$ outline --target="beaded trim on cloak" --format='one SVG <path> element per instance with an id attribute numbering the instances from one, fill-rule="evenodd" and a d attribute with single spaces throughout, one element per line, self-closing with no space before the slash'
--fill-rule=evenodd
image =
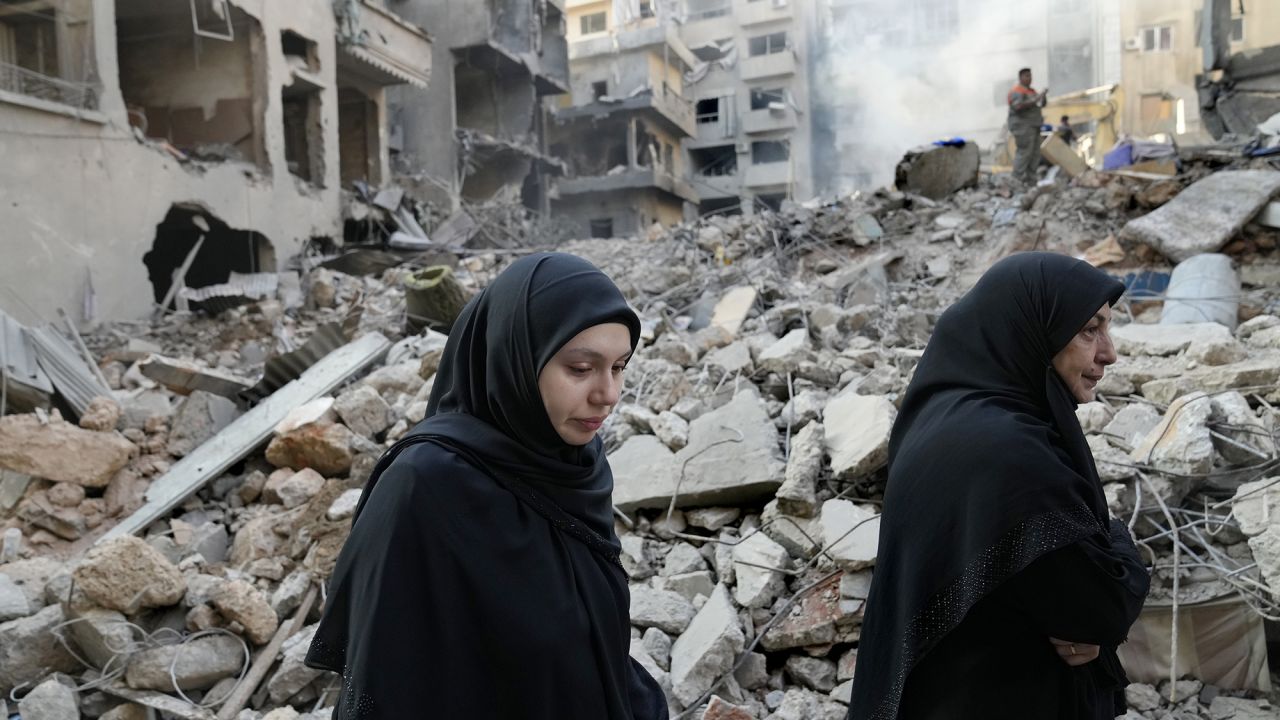
<path id="1" fill-rule="evenodd" d="M 1008 578 L 1024 569 L 1035 559 L 1101 531 L 1105 532 L 1092 510 L 1085 503 L 1072 508 L 1044 513 L 1021 522 L 970 563 L 960 577 L 931 598 L 910 623 L 892 662 L 895 667 L 892 682 L 879 705 L 867 720 L 894 720 L 897 716 L 902 693 L 909 672 L 924 655 L 961 622 L 973 606 Z"/>

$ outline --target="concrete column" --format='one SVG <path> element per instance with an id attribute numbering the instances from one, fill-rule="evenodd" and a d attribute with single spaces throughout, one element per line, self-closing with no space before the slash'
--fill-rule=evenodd
<path id="1" fill-rule="evenodd" d="M 627 159 L 629 168 L 634 169 L 638 168 L 638 155 L 636 146 L 637 136 L 636 118 L 633 117 L 628 119 L 627 132 Z"/>

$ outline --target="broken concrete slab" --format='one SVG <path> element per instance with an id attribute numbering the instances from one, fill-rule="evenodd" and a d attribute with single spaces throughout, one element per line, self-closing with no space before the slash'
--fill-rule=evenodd
<path id="1" fill-rule="evenodd" d="M 689 444 L 673 455 L 661 441 L 651 436 L 634 436 L 608 458 L 615 473 L 614 504 L 624 511 L 639 508 L 664 508 L 669 504 L 679 482 L 678 507 L 747 502 L 769 496 L 781 484 L 784 468 L 777 445 L 777 433 L 764 402 L 752 387 L 739 393 L 727 405 L 699 417 L 690 423 Z M 684 471 L 684 481 L 678 481 L 682 467 Z"/>
<path id="2" fill-rule="evenodd" d="M 1136 462 L 1150 464 L 1159 469 L 1182 475 L 1198 475 L 1205 474 L 1212 470 L 1215 451 L 1207 423 L 1213 411 L 1213 406 L 1209 397 L 1203 392 L 1196 392 L 1181 397 L 1171 404 L 1161 421 L 1132 452 L 1130 456 Z"/>
<path id="3" fill-rule="evenodd" d="M 846 480 L 861 477 L 877 470 L 887 462 L 889 436 L 898 411 L 888 398 L 846 392 L 831 400 L 824 413 L 825 441 L 826 451 L 830 455 L 832 471 L 837 479 Z"/>
<path id="4" fill-rule="evenodd" d="M 762 532 L 755 532 L 734 546 L 732 552 L 736 582 L 733 596 L 739 606 L 750 609 L 768 607 L 785 589 L 784 571 L 790 569 L 790 558 L 786 549 Z"/>
<path id="5" fill-rule="evenodd" d="M 1128 355 L 1169 356 L 1182 352 L 1196 344 L 1216 342 L 1231 342 L 1233 338 L 1230 329 L 1215 322 L 1203 322 L 1172 325 L 1133 323 L 1113 326 L 1110 333 L 1118 353 Z"/>
<path id="6" fill-rule="evenodd" d="M 895 186 L 899 191 L 913 193 L 934 200 L 940 200 L 964 188 L 976 186 L 979 178 L 980 150 L 976 143 L 969 142 L 960 147 L 930 145 L 918 147 L 907 152 L 895 169 Z"/>
<path id="7" fill-rule="evenodd" d="M 722 329 L 730 338 L 736 337 L 755 304 L 757 293 L 756 288 L 749 286 L 739 286 L 729 290 L 716 305 L 711 317 L 711 325 Z"/>
<path id="8" fill-rule="evenodd" d="M 785 671 L 794 681 L 811 689 L 823 692 L 830 692 L 836 686 L 836 663 L 826 659 L 798 656 L 792 656 L 786 659 Z"/>
<path id="9" fill-rule="evenodd" d="M 1142 395 L 1155 403 L 1168 404 L 1178 397 L 1196 391 L 1211 393 L 1241 388 L 1272 385 L 1280 381 L 1280 358 L 1270 355 L 1253 357 L 1242 362 L 1221 366 L 1201 367 L 1185 371 L 1172 377 L 1159 378 L 1141 383 Z"/>
<path id="10" fill-rule="evenodd" d="M 23 590 L 6 574 L 0 572 L 0 623 L 18 618 L 25 617 L 35 611 Z"/>
<path id="11" fill-rule="evenodd" d="M 282 704 L 299 692 L 310 683 L 324 674 L 324 671 L 307 667 L 304 663 L 306 654 L 319 624 L 315 624 L 284 640 L 281 664 L 267 682 L 268 693 L 273 704 Z"/>
<path id="12" fill-rule="evenodd" d="M 61 605 L 55 604 L 46 607 L 33 615 L 0 624 L 0 697 L 7 697 L 14 687 L 25 684 L 34 684 L 54 672 L 76 672 L 82 668 L 81 664 L 58 639 L 55 629 L 64 623 L 66 619 Z"/>
<path id="13" fill-rule="evenodd" d="M 238 623 L 244 628 L 246 637 L 255 644 L 262 645 L 271 639 L 279 625 L 279 620 L 266 595 L 249 582 L 242 580 L 234 580 L 222 584 L 211 597 L 212 605 L 228 620 Z"/>
<path id="14" fill-rule="evenodd" d="M 658 589 L 646 584 L 631 584 L 630 589 L 630 615 L 632 625 L 644 628 L 655 627 L 670 634 L 677 635 L 685 631 L 693 620 L 696 612 L 690 601 L 680 594 L 667 590 Z"/>
<path id="15" fill-rule="evenodd" d="M 1268 170 L 1230 170 L 1213 173 L 1187 187 L 1174 199 L 1146 215 L 1127 222 L 1120 236 L 1122 240 L 1145 243 L 1171 259 L 1180 262 L 1200 253 L 1211 253 L 1219 250 L 1280 191 L 1280 172 Z"/>
<path id="16" fill-rule="evenodd" d="M 188 642 L 149 649 L 135 653 L 129 663 L 125 676 L 128 686 L 134 689 L 172 692 L 175 683 L 181 690 L 195 690 L 208 689 L 221 680 L 236 675 L 248 660 L 239 640 L 227 635 L 218 634 L 196 638 Z"/>
<path id="17" fill-rule="evenodd" d="M 74 621 L 67 627 L 78 651 L 98 669 L 105 669 L 109 663 L 119 663 L 121 651 L 134 646 L 134 635 L 126 616 L 118 611 L 101 608 L 89 608 L 74 611 L 71 617 Z"/>
<path id="18" fill-rule="evenodd" d="M 673 644 L 671 663 L 671 682 L 674 696 L 683 706 L 688 707 L 710 688 L 714 682 L 731 669 L 737 653 L 741 652 L 745 644 L 745 638 L 727 588 L 722 584 L 717 586 L 708 600 L 699 611 L 688 628 Z"/>
<path id="19" fill-rule="evenodd" d="M 391 408 L 375 388 L 369 385 L 359 385 L 348 390 L 337 397 L 333 408 L 344 424 L 354 432 L 371 439 L 388 428 L 392 423 L 393 416 Z"/>
<path id="20" fill-rule="evenodd" d="M 55 481 L 75 483 L 86 487 L 99 488 L 107 486 L 116 472 L 123 468 L 137 448 L 117 432 L 97 432 L 83 429 L 62 419 L 56 413 L 46 423 L 33 414 L 10 415 L 0 418 L 0 467 L 22 474 Z"/>
<path id="21" fill-rule="evenodd" d="M 673 450 L 679 450 L 687 446 L 689 439 L 689 422 L 670 410 L 664 410 L 656 416 L 651 425 L 654 434 L 665 444 Z"/>
<path id="22" fill-rule="evenodd" d="M 24 696 L 18 703 L 18 712 L 22 720 L 77 720 L 81 717 L 76 691 L 61 682 L 56 678 L 51 677 L 38 685 Z"/>
<path id="23" fill-rule="evenodd" d="M 759 354 L 756 360 L 756 365 L 765 371 L 778 373 L 784 375 L 789 372 L 795 372 L 803 362 L 812 361 L 813 355 L 807 329 L 802 327 L 792 330 Z"/>
<path id="24" fill-rule="evenodd" d="M 655 588 L 677 593 L 696 606 L 698 595 L 705 599 L 710 596 L 716 584 L 710 571 L 701 570 L 666 576 L 659 576 L 653 580 Z"/>
<path id="25" fill-rule="evenodd" d="M 798 558 L 810 558 L 822 547 L 821 530 L 816 517 L 812 518 L 790 515 L 781 511 L 779 499 L 775 499 L 766 505 L 760 518 L 763 531 L 786 549 L 791 556 Z"/>
<path id="26" fill-rule="evenodd" d="M 183 457 L 214 436 L 242 414 L 232 401 L 224 397 L 201 390 L 193 392 L 180 403 L 172 418 L 167 448 L 168 452 L 176 457 Z"/>
<path id="27" fill-rule="evenodd" d="M 827 645 L 835 642 L 837 635 L 836 621 L 841 617 L 839 586 L 839 577 L 833 577 L 802 597 L 782 619 L 767 631 L 761 640 L 761 645 L 768 653 L 817 645 Z"/>
<path id="28" fill-rule="evenodd" d="M 181 395 L 187 395 L 198 389 L 227 398 L 235 398 L 241 393 L 251 388 L 254 383 L 227 372 L 203 367 L 193 362 L 175 359 L 154 354 L 149 356 L 139 364 L 139 369 L 143 375 L 159 383 L 172 391 Z"/>
<path id="29" fill-rule="evenodd" d="M 776 493 L 778 508 L 784 513 L 801 517 L 813 517 L 817 511 L 817 480 L 820 474 L 825 453 L 825 427 L 817 421 L 806 424 L 792 439 L 783 482 Z"/>
<path id="30" fill-rule="evenodd" d="M 686 520 L 690 526 L 704 529 L 711 532 L 715 532 L 737 520 L 741 514 L 741 509 L 734 507 L 711 507 L 707 508 L 700 508 L 686 511 Z"/>
<path id="31" fill-rule="evenodd" d="M 832 499 L 823 503 L 818 520 L 822 535 L 822 541 L 839 566 L 847 571 L 856 571 L 874 565 L 878 550 L 879 522 L 877 514 L 843 499 Z"/>
<path id="32" fill-rule="evenodd" d="M 713 379 L 718 380 L 723 377 L 741 374 L 750 374 L 754 368 L 753 362 L 749 346 L 741 341 L 735 341 L 727 346 L 710 350 L 703 358 L 703 363 L 713 375 Z"/>
<path id="33" fill-rule="evenodd" d="M 94 546 L 72 572 L 77 588 L 101 607 L 132 614 L 143 608 L 164 607 L 178 603 L 186 592 L 186 581 L 181 572 L 157 550 L 140 539 L 132 537 L 120 537 Z"/>
<path id="34" fill-rule="evenodd" d="M 1240 392 L 1225 392 L 1211 396 L 1213 412 L 1210 420 L 1218 426 L 1218 435 L 1212 438 L 1215 447 L 1223 458 L 1234 465 L 1251 465 L 1267 460 L 1276 454 L 1276 445 L 1269 430 L 1254 412 L 1247 399 Z"/>

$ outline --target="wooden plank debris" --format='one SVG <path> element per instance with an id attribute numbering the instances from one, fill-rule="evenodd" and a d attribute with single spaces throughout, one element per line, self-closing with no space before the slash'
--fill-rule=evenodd
<path id="1" fill-rule="evenodd" d="M 292 409 L 326 394 L 383 356 L 392 344 L 381 333 L 370 333 L 338 349 L 310 368 L 297 379 L 283 387 L 173 465 L 169 471 L 152 483 L 145 496 L 146 504 L 106 533 L 98 542 L 140 531 L 170 511 L 185 499 L 269 440 L 274 428 Z"/>

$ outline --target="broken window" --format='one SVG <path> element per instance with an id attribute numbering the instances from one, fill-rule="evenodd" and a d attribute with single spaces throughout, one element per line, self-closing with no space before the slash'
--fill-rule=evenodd
<path id="1" fill-rule="evenodd" d="M 607 28 L 607 12 L 603 11 L 585 15 L 580 18 L 580 34 L 584 35 L 605 32 Z"/>
<path id="2" fill-rule="evenodd" d="M 316 185 L 322 185 L 324 172 L 321 109 L 321 91 L 316 89 L 296 82 L 282 89 L 282 112 L 285 156 L 289 173 Z"/>
<path id="3" fill-rule="evenodd" d="M 592 83 L 592 93 L 593 99 L 598 100 L 608 94 L 608 88 L 607 81 L 598 81 Z"/>
<path id="4" fill-rule="evenodd" d="M 652 0 L 640 0 L 639 5 L 639 13 L 641 18 L 651 18 L 655 16 L 655 13 Z"/>
<path id="5" fill-rule="evenodd" d="M 773 193 L 769 194 L 763 194 L 755 196 L 756 203 L 763 208 L 776 212 L 780 212 L 782 203 L 786 198 L 785 193 Z"/>
<path id="6" fill-rule="evenodd" d="M 1244 16 L 1237 16 L 1232 18 L 1231 25 L 1230 42 L 1235 43 L 1240 43 L 1244 41 Z"/>
<path id="7" fill-rule="evenodd" d="M 613 238 L 613 222 L 612 218 L 590 219 L 589 226 L 590 236 L 593 238 Z"/>
<path id="8" fill-rule="evenodd" d="M 696 174 L 706 176 L 722 176 L 733 175 L 737 173 L 737 153 L 734 144 L 689 149 L 689 157 Z"/>
<path id="9" fill-rule="evenodd" d="M 750 56 L 758 56 L 782 52 L 787 49 L 787 33 L 784 31 L 774 33 L 750 38 L 748 42 L 748 50 Z"/>
<path id="10" fill-rule="evenodd" d="M 1172 38 L 1173 27 L 1169 25 L 1147 27 L 1142 29 L 1142 48 L 1144 52 L 1159 52 L 1172 50 L 1173 45 Z"/>
<path id="11" fill-rule="evenodd" d="M 668 143 L 664 143 L 663 152 L 663 165 L 665 170 L 668 175 L 674 174 L 674 148 L 672 144 Z"/>
<path id="12" fill-rule="evenodd" d="M 276 272 L 276 260 L 270 241 L 258 232 L 234 229 L 201 207 L 174 205 L 157 226 L 153 247 L 142 258 L 152 284 L 155 302 L 160 303 L 165 299 L 175 281 L 190 289 L 227 282 L 232 272 L 243 273 Z M 190 263 L 186 261 L 194 253 Z"/>
<path id="13" fill-rule="evenodd" d="M 759 88 L 750 89 L 750 108 L 753 110 L 769 109 L 770 103 L 785 103 L 785 90 L 781 88 L 773 88 L 769 89 Z"/>
<path id="14" fill-rule="evenodd" d="M 116 37 L 121 89 L 131 123 L 149 138 L 164 140 L 186 153 L 205 160 L 244 160 L 265 168 L 267 164 L 262 118 L 267 93 L 264 64 L 265 40 L 256 21 L 241 10 L 230 5 L 227 20 L 232 40 L 197 38 L 192 31 L 192 19 L 186 4 L 155 3 L 144 0 L 116 0 Z"/>
<path id="15" fill-rule="evenodd" d="M 753 164 L 763 164 L 789 161 L 789 142 L 785 140 L 776 141 L 754 141 L 751 146 Z"/>
<path id="16" fill-rule="evenodd" d="M 637 123 L 636 130 L 636 144 L 637 166 L 642 167 L 652 167 L 658 152 L 658 141 L 647 129 L 642 123 Z"/>
<path id="17" fill-rule="evenodd" d="M 340 87 L 338 101 L 339 161 L 341 187 L 351 187 L 356 180 L 363 180 L 376 187 L 381 183 L 378 140 L 379 116 L 377 104 L 365 94 L 353 88 Z"/>
<path id="18" fill-rule="evenodd" d="M 696 119 L 698 123 L 711 123 L 718 122 L 720 118 L 720 98 L 708 98 L 706 99 L 698 100 L 696 104 Z"/>
<path id="19" fill-rule="evenodd" d="M 97 94 L 93 84 L 92 5 L 90 0 L 68 0 L 56 3 L 39 0 L 0 0 L 0 90 L 85 109 L 96 109 Z"/>
<path id="20" fill-rule="evenodd" d="M 286 30 L 281 33 L 282 51 L 292 67 L 299 67 L 311 72 L 319 72 L 319 65 L 318 48 L 316 43 L 295 32 Z"/>

